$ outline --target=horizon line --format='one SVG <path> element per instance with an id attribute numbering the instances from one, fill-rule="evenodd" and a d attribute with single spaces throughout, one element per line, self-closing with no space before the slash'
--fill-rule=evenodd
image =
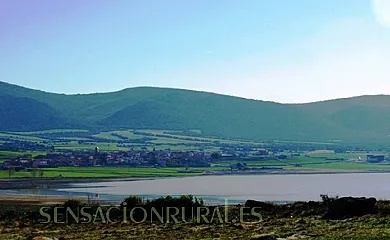
<path id="1" fill-rule="evenodd" d="M 271 100 L 267 100 L 251 98 L 223 93 L 214 92 L 205 90 L 193 89 L 174 87 L 155 86 L 147 85 L 142 85 L 123 88 L 118 90 L 108 91 L 94 92 L 72 93 L 58 92 L 39 89 L 31 87 L 28 87 L 17 84 L 4 81 L 0 80 L 0 84 L 5 84 L 27 89 L 46 93 L 50 94 L 54 94 L 70 96 L 85 95 L 108 94 L 117 93 L 128 90 L 139 88 L 150 88 L 161 89 L 178 90 L 194 92 L 205 93 L 231 97 L 249 100 L 256 101 L 268 102 L 273 103 L 287 105 L 298 105 L 318 103 L 325 102 L 350 99 L 365 97 L 390 96 L 389 94 L 370 94 L 356 95 L 345 97 L 341 97 L 319 100 L 315 101 L 301 102 L 280 102 Z"/>

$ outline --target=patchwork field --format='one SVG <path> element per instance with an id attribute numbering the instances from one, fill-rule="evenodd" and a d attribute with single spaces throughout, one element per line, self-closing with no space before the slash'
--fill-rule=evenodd
<path id="1" fill-rule="evenodd" d="M 382 154 L 388 157 L 388 152 L 373 149 L 369 151 L 364 149 L 339 152 L 331 150 L 332 146 L 336 149 L 340 147 L 334 143 L 322 143 L 277 142 L 258 142 L 242 140 L 210 138 L 202 135 L 201 131 L 195 130 L 186 131 L 123 129 L 114 131 L 96 132 L 74 129 L 57 129 L 46 131 L 22 132 L 0 132 L 1 145 L 5 148 L 0 149 L 0 164 L 9 159 L 26 156 L 34 157 L 51 153 L 61 153 L 71 151 L 92 151 L 97 147 L 103 152 L 129 151 L 130 149 L 139 150 L 143 149 L 148 151 L 157 150 L 186 151 L 224 152 L 223 151 L 244 153 L 247 158 L 238 158 L 218 159 L 213 162 L 211 167 L 205 168 L 155 168 L 133 167 L 63 167 L 48 169 L 43 169 L 43 177 L 143 177 L 188 176 L 197 175 L 207 172 L 220 172 L 229 173 L 236 164 L 243 164 L 249 169 L 270 168 L 279 168 L 290 171 L 338 171 L 390 171 L 390 162 L 386 160 L 381 163 L 367 163 L 367 154 Z M 271 149 L 278 149 L 278 153 L 265 157 L 256 155 L 258 151 L 265 148 Z M 16 171 L 12 177 L 30 177 L 32 172 L 24 171 Z M 5 170 L 0 170 L 0 178 L 9 178 L 9 172 Z M 286 159 L 279 157 L 284 155 Z"/>

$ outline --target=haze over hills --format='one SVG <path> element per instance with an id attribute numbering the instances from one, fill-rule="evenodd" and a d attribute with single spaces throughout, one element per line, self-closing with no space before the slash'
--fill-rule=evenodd
<path id="1" fill-rule="evenodd" d="M 188 130 L 194 129 L 201 130 L 205 136 L 215 136 L 227 138 L 238 138 L 258 140 L 323 141 L 368 142 L 386 143 L 390 132 L 390 96 L 365 96 L 303 104 L 284 104 L 247 99 L 211 93 L 176 89 L 145 87 L 130 88 L 116 92 L 106 93 L 68 95 L 51 93 L 26 88 L 6 83 L 0 81 L 0 131 L 18 131 L 41 130 L 59 128 L 80 128 L 98 130 L 117 129 L 122 128 L 149 129 Z"/>

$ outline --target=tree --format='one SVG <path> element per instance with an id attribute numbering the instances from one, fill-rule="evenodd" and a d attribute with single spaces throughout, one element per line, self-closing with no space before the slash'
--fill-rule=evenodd
<path id="1" fill-rule="evenodd" d="M 130 196 L 124 200 L 121 204 L 121 208 L 123 208 L 125 206 L 129 208 L 130 209 L 136 207 L 142 206 L 144 203 L 144 202 L 143 198 L 142 198 L 138 196 Z M 123 204 L 126 203 L 125 205 Z"/>
<path id="2" fill-rule="evenodd" d="M 39 174 L 40 178 L 42 178 L 44 174 L 44 172 L 42 168 L 39 168 Z"/>
<path id="3" fill-rule="evenodd" d="M 9 178 L 11 178 L 15 173 L 15 168 L 13 167 L 9 167 L 8 170 Z"/>
<path id="4" fill-rule="evenodd" d="M 221 154 L 217 152 L 213 152 L 211 155 L 211 158 L 214 160 L 220 159 L 221 158 Z"/>
<path id="5" fill-rule="evenodd" d="M 33 167 L 31 171 L 32 176 L 34 179 L 37 175 L 38 171 L 37 167 Z"/>
<path id="6" fill-rule="evenodd" d="M 237 163 L 236 166 L 238 170 L 242 170 L 243 166 L 241 163 Z"/>

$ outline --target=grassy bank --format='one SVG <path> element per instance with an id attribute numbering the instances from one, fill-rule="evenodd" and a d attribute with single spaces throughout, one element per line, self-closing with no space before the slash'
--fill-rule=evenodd
<path id="1" fill-rule="evenodd" d="M 206 174 L 210 175 L 217 174 L 271 174 L 281 174 L 320 173 L 343 173 L 354 172 L 358 173 L 367 172 L 390 172 L 390 166 L 388 165 L 349 163 L 335 163 L 313 164 L 304 165 L 300 167 L 296 167 L 289 165 L 279 165 L 270 163 L 266 163 L 261 165 L 254 163 L 254 165 L 247 164 L 251 167 L 259 168 L 264 167 L 277 167 L 282 168 L 285 170 L 270 171 L 253 170 L 251 171 L 230 171 L 230 166 L 226 165 L 218 165 L 211 167 L 192 167 L 188 168 L 180 167 L 164 167 L 160 168 L 146 167 L 125 167 L 121 166 L 109 167 L 69 167 L 47 168 L 43 168 L 43 178 L 127 178 L 132 177 L 136 178 L 153 177 L 173 177 L 200 176 Z M 31 171 L 27 170 L 13 172 L 11 176 L 9 170 L 0 170 L 0 179 L 4 179 L 9 180 L 23 178 L 33 178 L 33 174 Z M 40 177 L 37 173 L 34 178 L 39 179 Z"/>
<path id="2" fill-rule="evenodd" d="M 28 239 L 28 236 L 45 236 L 54 237 L 72 240 L 81 239 L 89 240 L 96 239 L 143 239 L 147 240 L 158 239 L 168 239 L 211 240 L 234 239 L 301 239 L 334 240 L 345 240 L 349 239 L 364 240 L 381 240 L 390 238 L 389 223 L 390 218 L 386 217 L 378 218 L 368 217 L 351 219 L 347 221 L 331 221 L 329 222 L 312 217 L 304 217 L 306 218 L 292 219 L 284 218 L 276 220 L 267 221 L 259 224 L 201 225 L 171 225 L 141 224 L 137 225 L 119 224 L 113 226 L 105 224 L 85 225 L 70 225 L 65 227 L 61 225 L 29 225 L 15 224 L 0 227 L 0 239 L 14 240 L 19 239 Z"/>
<path id="3" fill-rule="evenodd" d="M 98 239 L 172 239 L 213 240 L 234 239 L 263 239 L 305 239 L 338 240 L 350 239 L 365 240 L 390 239 L 390 201 L 379 201 L 376 206 L 377 212 L 366 216 L 349 218 L 344 220 L 327 220 L 321 219 L 326 209 L 322 202 L 302 202 L 271 207 L 262 209 L 261 213 L 263 217 L 262 221 L 234 223 L 233 219 L 238 219 L 238 206 L 231 206 L 229 213 L 229 221 L 222 223 L 214 222 L 201 224 L 194 222 L 169 224 L 156 222 L 146 222 L 138 224 L 132 222 L 104 223 L 100 222 L 85 224 L 57 224 L 51 223 L 41 224 L 38 206 L 14 205 L 8 203 L 0 208 L 0 239 L 14 240 L 19 239 L 83 239 L 87 240 Z"/>
<path id="4" fill-rule="evenodd" d="M 131 167 L 59 167 L 57 168 L 47 168 L 43 169 L 44 173 L 43 177 L 48 177 L 53 178 L 57 177 L 72 178 L 105 178 L 113 177 L 111 178 L 130 177 L 171 177 L 190 176 L 201 175 L 195 171 L 201 171 L 205 169 L 199 168 L 194 168 L 187 172 L 185 168 L 157 168 L 137 167 L 139 168 Z M 12 178 L 32 177 L 32 173 L 27 171 L 18 171 L 20 172 L 15 172 Z M 9 172 L 5 170 L 0 171 L 0 178 L 9 179 Z"/>

